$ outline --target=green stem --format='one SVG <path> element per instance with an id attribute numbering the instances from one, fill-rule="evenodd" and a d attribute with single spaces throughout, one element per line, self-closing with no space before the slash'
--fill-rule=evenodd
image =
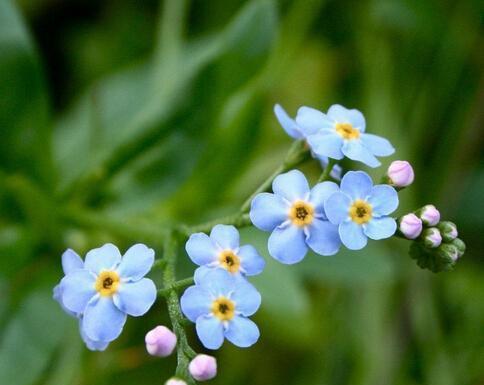
<path id="1" fill-rule="evenodd" d="M 168 297 L 169 295 L 173 290 L 178 291 L 194 284 L 194 279 L 193 277 L 189 277 L 175 282 L 170 286 L 163 289 L 158 290 L 158 296 Z"/>
<path id="2" fill-rule="evenodd" d="M 337 163 L 337 161 L 333 159 L 329 158 L 328 164 L 326 166 L 323 171 L 323 172 L 318 180 L 318 183 L 321 182 L 325 181 L 330 179 L 330 173 L 331 171 Z"/>
<path id="3" fill-rule="evenodd" d="M 176 376 L 182 378 L 190 383 L 193 383 L 188 370 L 188 366 L 190 361 L 196 354 L 188 343 L 186 334 L 183 325 L 183 316 L 180 308 L 178 295 L 176 289 L 175 269 L 178 243 L 175 234 L 172 232 L 165 237 L 164 254 L 164 258 L 167 262 L 163 275 L 164 284 L 169 288 L 166 298 L 169 316 L 172 324 L 173 330 L 178 339 L 177 348 L 177 363 Z"/>

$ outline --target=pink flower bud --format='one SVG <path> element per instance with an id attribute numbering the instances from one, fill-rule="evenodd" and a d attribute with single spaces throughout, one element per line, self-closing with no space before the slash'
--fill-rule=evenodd
<path id="1" fill-rule="evenodd" d="M 184 381 L 180 379 L 174 378 L 172 378 L 167 381 L 166 381 L 165 385 L 186 385 L 188 384 Z"/>
<path id="2" fill-rule="evenodd" d="M 190 362 L 189 367 L 189 371 L 193 378 L 198 381 L 204 381 L 209 380 L 215 377 L 217 373 L 217 363 L 215 358 L 209 355 L 199 354 Z"/>
<path id="3" fill-rule="evenodd" d="M 413 183 L 414 179 L 414 172 L 410 162 L 397 160 L 391 163 L 388 169 L 387 174 L 390 180 L 391 184 L 397 187 L 404 187 L 408 186 Z"/>
<path id="4" fill-rule="evenodd" d="M 422 232 L 422 235 L 424 243 L 427 248 L 435 248 L 439 246 L 442 242 L 442 237 L 440 231 L 436 228 L 428 228 Z"/>
<path id="5" fill-rule="evenodd" d="M 424 206 L 420 211 L 420 217 L 424 224 L 430 226 L 434 226 L 438 224 L 440 220 L 440 213 L 436 208 L 434 205 L 429 204 L 429 205 Z"/>
<path id="6" fill-rule="evenodd" d="M 422 221 L 415 214 L 411 213 L 406 215 L 405 215 L 400 219 L 399 228 L 400 232 L 408 239 L 415 239 L 421 234 L 422 230 Z"/>
<path id="7" fill-rule="evenodd" d="M 177 337 L 171 330 L 164 326 L 157 326 L 146 334 L 145 339 L 146 344 L 146 348 L 149 354 L 156 356 L 164 357 L 168 356 L 172 353 L 175 348 L 177 341 Z"/>

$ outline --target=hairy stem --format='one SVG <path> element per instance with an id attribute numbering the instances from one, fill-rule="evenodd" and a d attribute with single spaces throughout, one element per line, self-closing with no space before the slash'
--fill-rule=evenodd
<path id="1" fill-rule="evenodd" d="M 158 290 L 158 296 L 168 297 L 173 290 L 178 291 L 187 287 L 194 284 L 194 279 L 193 277 L 189 277 L 181 280 L 175 281 L 171 286 Z"/>

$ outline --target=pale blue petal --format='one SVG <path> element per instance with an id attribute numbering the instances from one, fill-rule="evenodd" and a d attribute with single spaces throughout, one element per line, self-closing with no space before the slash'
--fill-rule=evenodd
<path id="1" fill-rule="evenodd" d="M 377 156 L 389 156 L 395 152 L 394 148 L 388 140 L 382 137 L 371 134 L 361 134 L 361 140 L 364 146 L 369 149 L 371 153 Z"/>
<path id="2" fill-rule="evenodd" d="M 82 269 L 84 265 L 84 263 L 80 256 L 74 251 L 71 249 L 67 249 L 62 255 L 62 267 L 65 275 L 66 275 L 73 271 L 78 269 Z"/>
<path id="3" fill-rule="evenodd" d="M 200 316 L 196 321 L 196 328 L 197 334 L 200 340 L 205 347 L 213 350 L 218 349 L 222 346 L 224 339 L 224 331 L 222 322 L 217 318 L 213 316 Z"/>
<path id="4" fill-rule="evenodd" d="M 155 302 L 157 295 L 157 291 L 155 285 L 151 279 L 143 278 L 136 282 L 122 282 L 118 287 L 118 291 L 113 297 L 114 304 L 118 307 L 119 310 L 132 316 L 141 316 L 147 312 Z"/>
<path id="5" fill-rule="evenodd" d="M 217 267 L 209 267 L 205 265 L 197 268 L 194 273 L 194 280 L 195 284 L 199 285 L 205 275 L 206 274 L 210 271 Z"/>
<path id="6" fill-rule="evenodd" d="M 271 256 L 280 262 L 286 264 L 293 264 L 301 261 L 305 256 L 307 252 L 307 245 L 306 245 L 304 232 L 302 227 L 298 227 L 291 225 L 287 225 L 282 227 L 277 227 L 270 236 L 268 242 L 268 249 Z"/>
<path id="7" fill-rule="evenodd" d="M 222 268 L 215 268 L 208 272 L 202 277 L 199 279 L 201 287 L 205 288 L 215 297 L 222 296 L 227 296 L 235 289 L 237 281 L 235 277 L 226 270 Z"/>
<path id="8" fill-rule="evenodd" d="M 225 332 L 225 337 L 236 346 L 244 348 L 249 347 L 256 343 L 260 336 L 259 330 L 256 324 L 251 320 L 241 316 L 236 316 L 229 322 L 229 326 Z"/>
<path id="9" fill-rule="evenodd" d="M 102 247 L 90 250 L 86 255 L 84 267 L 88 270 L 94 272 L 98 274 L 103 270 L 113 270 L 121 260 L 121 255 L 117 247 L 112 244 L 108 243 L 102 246 Z"/>
<path id="10" fill-rule="evenodd" d="M 67 275 L 62 279 L 60 284 L 62 288 L 62 302 L 65 307 L 71 311 L 77 313 L 83 313 L 90 299 L 96 294 L 95 285 L 96 276 L 87 270 L 75 270 L 75 271 Z"/>
<path id="11" fill-rule="evenodd" d="M 350 159 L 361 162 L 373 168 L 380 166 L 381 163 L 378 160 L 361 142 L 361 141 L 357 139 L 352 139 L 354 140 L 349 140 L 344 142 L 342 149 L 343 154 Z"/>
<path id="12" fill-rule="evenodd" d="M 116 270 L 122 279 L 128 279 L 132 281 L 138 281 L 148 273 L 153 266 L 155 253 L 153 249 L 149 248 L 143 244 L 135 244 L 127 250 L 122 258 L 121 262 Z"/>
<path id="13" fill-rule="evenodd" d="M 292 170 L 286 173 L 278 175 L 274 180 L 272 185 L 273 191 L 276 195 L 279 195 L 291 202 L 298 200 L 305 200 L 309 193 L 310 189 L 306 178 L 303 173 L 298 170 Z"/>
<path id="14" fill-rule="evenodd" d="M 328 181 L 324 181 L 326 182 L 319 183 L 312 188 L 310 194 L 309 201 L 314 207 L 316 213 L 323 216 L 325 218 L 324 202 L 334 193 L 339 191 L 339 187 L 336 183 Z"/>
<path id="15" fill-rule="evenodd" d="M 376 240 L 385 239 L 391 237 L 395 232 L 397 227 L 396 222 L 393 218 L 389 217 L 385 217 L 381 218 L 373 218 L 367 223 L 363 226 L 365 234 L 370 238 Z"/>
<path id="16" fill-rule="evenodd" d="M 357 250 L 361 249 L 365 247 L 367 243 L 367 238 L 364 233 L 361 225 L 359 225 L 352 221 L 347 221 L 339 224 L 339 232 L 340 238 L 343 244 L 349 249 L 353 250 Z"/>
<path id="17" fill-rule="evenodd" d="M 371 193 L 373 187 L 373 183 L 371 177 L 366 173 L 362 171 L 348 171 L 343 177 L 340 185 L 340 189 L 350 197 L 354 200 L 359 199 L 366 199 Z"/>
<path id="18" fill-rule="evenodd" d="M 215 261 L 217 258 L 218 251 L 213 241 L 207 234 L 203 233 L 196 233 L 192 234 L 186 243 L 185 248 L 188 255 L 193 262 L 201 266 L 209 264 Z"/>
<path id="19" fill-rule="evenodd" d="M 87 348 L 92 351 L 103 351 L 108 347 L 109 343 L 110 342 L 100 341 L 95 341 L 89 338 L 86 334 L 83 329 L 83 320 L 82 316 L 79 320 L 80 335 L 86 345 Z"/>
<path id="20" fill-rule="evenodd" d="M 304 106 L 299 108 L 297 114 L 296 118 L 296 122 L 302 132 L 307 136 L 313 134 L 322 130 L 325 131 L 329 131 L 334 125 L 334 121 L 328 118 L 325 114 L 318 110 L 308 107 Z"/>
<path id="21" fill-rule="evenodd" d="M 209 314 L 211 311 L 211 305 L 213 300 L 212 296 L 208 290 L 202 287 L 197 285 L 198 286 L 192 286 L 186 289 L 181 298 L 180 301 L 181 308 L 186 317 L 194 323 L 197 319 L 197 318 L 203 315 Z"/>
<path id="22" fill-rule="evenodd" d="M 339 135 L 335 133 L 331 132 L 324 132 L 308 136 L 307 141 L 312 151 L 318 156 L 326 156 L 334 159 L 341 160 L 344 156 L 342 150 L 343 142 L 343 138 Z"/>
<path id="23" fill-rule="evenodd" d="M 240 281 L 237 286 L 230 299 L 234 301 L 236 306 L 235 310 L 245 316 L 251 316 L 257 311 L 260 306 L 261 302 L 261 296 L 254 286 L 247 281 L 244 282 Z"/>
<path id="24" fill-rule="evenodd" d="M 260 274 L 263 270 L 265 266 L 265 262 L 264 258 L 260 255 L 254 247 L 250 245 L 245 245 L 240 247 L 238 254 L 241 261 L 241 266 L 243 269 L 245 274 L 249 276 Z"/>
<path id="25" fill-rule="evenodd" d="M 315 218 L 309 227 L 309 235 L 306 241 L 309 247 L 318 254 L 326 256 L 333 255 L 337 253 L 340 247 L 341 243 L 338 231 L 338 226 L 327 221 L 323 221 Z"/>
<path id="26" fill-rule="evenodd" d="M 274 107 L 274 112 L 280 124 L 288 135 L 296 139 L 300 139 L 304 137 L 302 133 L 299 129 L 294 119 L 290 118 L 284 109 L 277 103 Z"/>
<path id="27" fill-rule="evenodd" d="M 240 243 L 240 236 L 238 230 L 234 226 L 230 225 L 225 225 L 219 224 L 214 226 L 210 234 L 210 238 L 214 241 L 223 249 L 228 249 L 233 250 L 238 248 Z"/>
<path id="28" fill-rule="evenodd" d="M 59 284 L 54 287 L 53 292 L 53 299 L 57 301 L 61 307 L 64 312 L 73 317 L 77 317 L 78 313 L 72 311 L 66 308 L 62 301 L 63 290 L 61 284 Z"/>
<path id="29" fill-rule="evenodd" d="M 105 297 L 97 295 L 90 300 L 84 312 L 83 325 L 83 330 L 87 337 L 93 340 L 109 342 L 114 340 L 120 335 L 126 321 L 127 315 L 115 306 L 111 297 Z"/>
<path id="30" fill-rule="evenodd" d="M 345 193 L 341 192 L 335 192 L 326 200 L 324 204 L 326 216 L 330 222 L 337 225 L 349 218 L 349 208 L 351 204 L 351 200 L 349 196 Z"/>
<path id="31" fill-rule="evenodd" d="M 354 128 L 358 128 L 361 132 L 365 132 L 366 124 L 365 119 L 363 115 L 359 110 L 355 109 L 347 109 L 340 105 L 337 104 L 330 107 L 328 111 L 327 115 L 334 120 L 339 123 L 350 123 Z"/>
<path id="32" fill-rule="evenodd" d="M 260 193 L 252 200 L 250 214 L 250 218 L 254 226 L 264 231 L 271 231 L 276 227 L 286 220 L 288 216 L 289 206 L 288 202 L 279 196 L 271 193 Z"/>
<path id="33" fill-rule="evenodd" d="M 367 201 L 372 205 L 373 214 L 378 216 L 387 215 L 393 212 L 397 209 L 399 202 L 398 194 L 396 190 L 392 187 L 388 185 L 377 185 L 372 188 L 371 193 Z"/>

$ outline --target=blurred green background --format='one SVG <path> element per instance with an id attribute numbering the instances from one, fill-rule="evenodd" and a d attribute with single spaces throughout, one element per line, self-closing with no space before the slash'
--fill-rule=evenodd
<path id="1" fill-rule="evenodd" d="M 326 110 L 333 102 L 360 109 L 366 115 L 368 131 L 388 137 L 398 150 L 393 159 L 407 159 L 415 166 L 416 184 L 402 192 L 399 215 L 433 201 L 446 219 L 455 221 L 469 249 L 454 271 L 437 275 L 418 268 L 408 256 L 406 240 L 373 242 L 361 252 L 344 251 L 332 258 L 310 255 L 298 266 L 283 266 L 268 259 L 267 270 L 253 281 L 263 294 L 263 305 L 255 318 L 263 332 L 260 341 L 247 351 L 227 344 L 218 352 L 219 374 L 212 384 L 357 385 L 399 384 L 458 385 L 484 384 L 484 238 L 484 165 L 481 151 L 484 95 L 483 60 L 483 3 L 478 1 L 406 0 L 184 1 L 0 0 L 0 385 L 90 385 L 161 384 L 174 372 L 175 358 L 155 359 L 144 353 L 144 333 L 157 324 L 169 324 L 163 300 L 141 319 L 130 318 L 121 337 L 102 353 L 90 353 L 81 342 L 75 321 L 61 312 L 50 292 L 61 276 L 60 255 L 69 246 L 81 254 L 110 240 L 124 249 L 139 240 L 160 250 L 161 240 L 157 235 L 164 225 L 178 221 L 194 223 L 233 212 L 282 159 L 291 142 L 272 115 L 273 104 L 280 103 L 293 115 L 301 104 Z M 266 234 L 249 229 L 243 231 L 243 241 L 253 243 L 266 255 Z M 181 250 L 179 278 L 189 276 L 195 268 Z M 319 171 L 315 161 L 303 169 L 315 181 Z M 379 178 L 392 159 L 386 158 L 372 176 Z M 191 342 L 201 352 L 193 328 L 189 328 Z M 160 284 L 159 270 L 151 274 Z M 129 231 L 125 225 L 135 226 L 139 231 Z"/>

